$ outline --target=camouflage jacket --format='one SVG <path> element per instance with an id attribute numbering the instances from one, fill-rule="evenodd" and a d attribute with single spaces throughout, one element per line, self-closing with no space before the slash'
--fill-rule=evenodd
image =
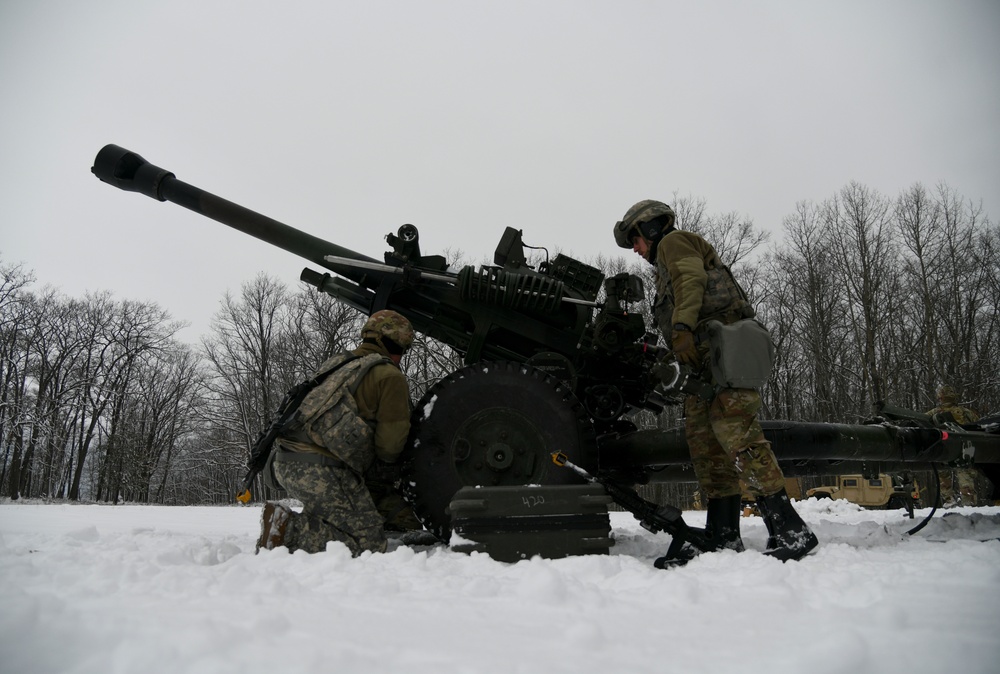
<path id="1" fill-rule="evenodd" d="M 968 424 L 973 423 L 979 420 L 979 415 L 970 409 L 954 404 L 943 404 L 928 411 L 926 415 L 933 416 L 939 413 L 946 412 L 950 413 L 958 424 Z"/>
<path id="2" fill-rule="evenodd" d="M 692 232 L 673 230 L 659 242 L 656 253 L 657 291 L 653 312 L 661 333 L 668 338 L 675 323 L 684 323 L 697 332 L 707 320 L 718 320 L 727 325 L 745 318 L 752 318 L 755 314 L 743 291 L 711 245 L 702 237 Z"/>
<path id="3" fill-rule="evenodd" d="M 403 451 L 410 429 L 410 416 L 411 408 L 406 378 L 398 366 L 390 362 L 384 362 L 372 368 L 362 380 L 354 394 L 360 416 L 374 428 L 374 452 L 379 459 L 391 463 L 395 462 Z M 376 353 L 386 355 L 377 345 L 363 344 L 352 353 L 363 356 Z"/>

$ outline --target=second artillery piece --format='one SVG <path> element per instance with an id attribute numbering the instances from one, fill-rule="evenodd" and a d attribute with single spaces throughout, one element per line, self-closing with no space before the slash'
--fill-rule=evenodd
<path id="1" fill-rule="evenodd" d="M 405 315 L 417 330 L 462 352 L 466 365 L 432 386 L 415 407 L 404 484 L 417 516 L 434 535 L 445 539 L 450 528 L 447 506 L 460 487 L 579 483 L 575 473 L 556 467 L 549 458 L 558 452 L 596 476 L 632 482 L 692 480 L 683 430 L 639 431 L 627 418 L 638 409 L 658 411 L 687 388 L 683 370 L 666 387 L 650 374 L 657 350 L 647 334 L 642 314 L 628 309 L 644 297 L 642 279 L 625 273 L 606 278 L 600 270 L 562 254 L 533 266 L 528 264 L 520 230 L 506 228 L 490 265 L 452 270 L 442 256 L 421 254 L 418 229 L 407 223 L 386 238 L 392 248 L 378 261 L 306 233 L 178 180 L 173 174 L 114 144 L 100 150 L 91 171 L 103 182 L 162 201 L 170 201 L 299 256 L 326 270 L 303 269 L 301 279 L 365 314 L 388 308 Z M 1000 462 L 1000 424 L 985 420 L 976 426 L 940 428 L 922 415 L 884 407 L 873 424 L 856 426 L 767 420 L 761 423 L 786 474 L 827 474 L 892 470 L 894 466 L 968 461 L 995 469 Z"/>

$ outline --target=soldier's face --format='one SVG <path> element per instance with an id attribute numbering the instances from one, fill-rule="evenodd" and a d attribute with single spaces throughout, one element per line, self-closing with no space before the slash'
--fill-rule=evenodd
<path id="1" fill-rule="evenodd" d="M 639 234 L 632 239 L 633 246 L 632 248 L 635 253 L 648 260 L 648 255 L 650 248 L 650 242 Z"/>

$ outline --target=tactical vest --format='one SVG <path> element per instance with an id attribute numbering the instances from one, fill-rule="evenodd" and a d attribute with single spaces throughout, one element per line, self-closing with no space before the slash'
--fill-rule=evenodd
<path id="1" fill-rule="evenodd" d="M 722 265 L 706 270 L 707 280 L 696 326 L 690 326 L 697 332 L 708 320 L 717 320 L 727 325 L 746 318 L 754 318 L 755 312 L 742 289 L 736 281 L 728 267 Z M 669 338 L 672 330 L 675 300 L 669 271 L 658 263 L 656 267 L 656 277 L 657 295 L 653 309 L 654 316 L 661 333 Z"/>
<path id="2" fill-rule="evenodd" d="M 300 406 L 297 415 L 281 438 L 293 441 L 281 443 L 282 447 L 294 451 L 308 451 L 331 456 L 342 461 L 355 472 L 364 473 L 375 460 L 373 428 L 359 414 L 354 394 L 363 378 L 371 368 L 381 363 L 393 363 L 390 359 L 379 354 L 371 354 L 358 358 L 349 353 L 341 353 L 326 361 L 319 369 L 320 373 L 336 368 L 323 382 L 307 395 Z"/>

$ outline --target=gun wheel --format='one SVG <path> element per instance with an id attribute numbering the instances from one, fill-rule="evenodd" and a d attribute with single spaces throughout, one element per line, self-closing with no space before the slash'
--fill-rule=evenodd
<path id="1" fill-rule="evenodd" d="M 456 371 L 429 389 L 413 411 L 407 458 L 403 471 L 404 495 L 425 527 L 444 542 L 448 540 L 451 530 L 448 506 L 453 496 L 462 486 L 537 485 L 579 484 L 581 480 L 570 470 L 556 466 L 551 459 L 551 453 L 563 451 L 572 462 L 594 471 L 597 463 L 597 445 L 593 426 L 583 407 L 566 384 L 540 370 L 527 365 L 508 362 L 483 362 Z"/>

